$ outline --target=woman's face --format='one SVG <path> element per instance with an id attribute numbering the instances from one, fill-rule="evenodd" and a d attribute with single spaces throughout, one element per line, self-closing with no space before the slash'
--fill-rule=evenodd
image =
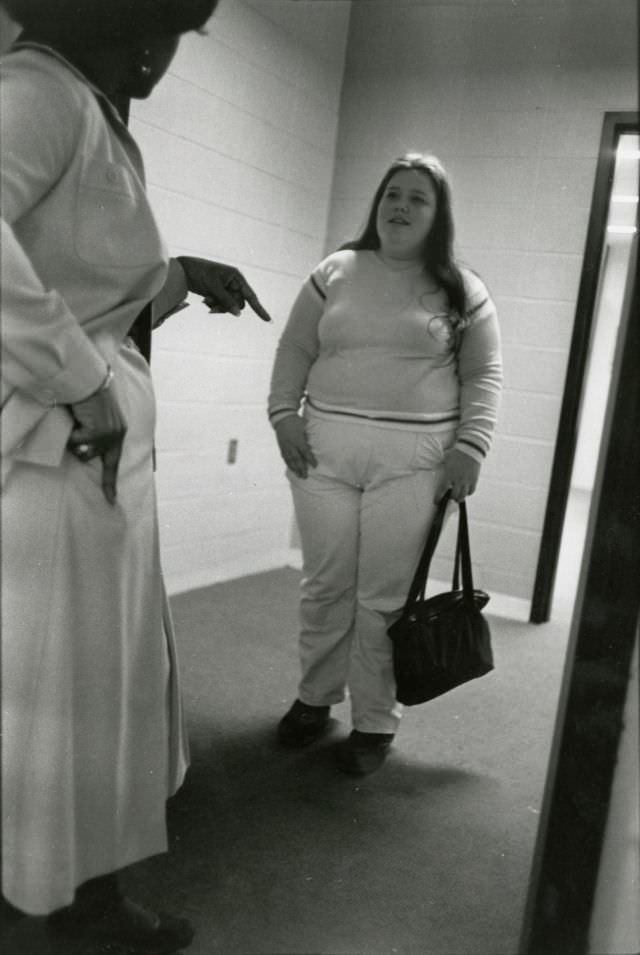
<path id="1" fill-rule="evenodd" d="M 148 97 L 158 82 L 162 79 L 170 65 L 178 48 L 180 36 L 176 35 L 160 36 L 154 35 L 137 44 L 132 54 L 130 67 L 122 84 L 120 92 L 132 98 L 143 99 Z"/>
<path id="2" fill-rule="evenodd" d="M 429 175 L 414 169 L 403 169 L 395 173 L 388 182 L 377 209 L 376 224 L 382 253 L 392 258 L 405 259 L 421 259 L 424 244 L 432 226 L 437 211 L 437 201 L 435 188 Z"/>

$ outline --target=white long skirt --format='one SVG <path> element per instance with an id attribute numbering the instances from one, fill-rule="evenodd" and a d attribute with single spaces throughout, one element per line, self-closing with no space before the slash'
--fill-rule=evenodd
<path id="1" fill-rule="evenodd" d="M 16 465 L 7 483 L 2 510 L 2 724 L 3 894 L 12 904 L 29 913 L 43 914 L 70 903 L 77 885 L 167 849 L 165 803 L 182 782 L 188 759 L 180 708 L 172 625 L 161 575 L 152 455 L 155 408 L 149 371 L 142 357 L 130 346 L 122 346 L 116 368 L 118 395 L 129 424 L 119 471 L 117 506 L 108 505 L 100 485 L 101 461 L 83 464 L 67 452 L 60 468 Z"/>

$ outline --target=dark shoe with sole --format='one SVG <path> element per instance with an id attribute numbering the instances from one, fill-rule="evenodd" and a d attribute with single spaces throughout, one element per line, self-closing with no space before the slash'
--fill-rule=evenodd
<path id="1" fill-rule="evenodd" d="M 81 936 L 91 941 L 118 944 L 127 955 L 174 955 L 190 945 L 194 937 L 194 930 L 187 919 L 174 917 L 163 913 L 153 913 L 124 897 L 116 908 L 94 914 L 72 905 L 51 914 L 47 920 L 48 926 L 57 933 L 76 937 Z"/>
<path id="2" fill-rule="evenodd" d="M 365 733 L 354 729 L 348 738 L 337 749 L 337 762 L 340 770 L 351 775 L 367 775 L 381 767 L 385 760 L 394 738 L 394 734 L 376 733 Z"/>
<path id="3" fill-rule="evenodd" d="M 307 746 L 324 736 L 328 730 L 330 706 L 311 706 L 297 699 L 286 714 L 280 721 L 277 732 L 278 741 L 282 746 L 294 748 Z"/>

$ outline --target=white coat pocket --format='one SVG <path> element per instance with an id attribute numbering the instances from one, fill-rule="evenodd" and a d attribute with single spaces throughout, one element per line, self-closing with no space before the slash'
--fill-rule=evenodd
<path id="1" fill-rule="evenodd" d="M 76 201 L 74 228 L 74 241 L 77 254 L 83 261 L 104 267 L 133 268 L 156 264 L 163 255 L 163 242 L 145 196 L 142 184 L 123 165 L 85 156 Z"/>

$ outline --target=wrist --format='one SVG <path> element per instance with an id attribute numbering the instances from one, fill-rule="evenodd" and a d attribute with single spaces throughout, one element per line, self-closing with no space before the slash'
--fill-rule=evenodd
<path id="1" fill-rule="evenodd" d="M 274 429 L 283 421 L 292 417 L 298 417 L 298 412 L 293 409 L 283 409 L 269 414 L 269 420 L 271 425 Z"/>
<path id="2" fill-rule="evenodd" d="M 179 263 L 185 278 L 188 290 L 193 292 L 198 291 L 193 288 L 193 283 L 198 281 L 199 269 L 199 265 L 202 260 L 192 256 L 177 256 L 175 260 Z"/>
<path id="3" fill-rule="evenodd" d="M 459 438 L 452 449 L 462 454 L 467 458 L 471 458 L 479 467 L 484 461 L 485 456 L 480 448 L 468 443 L 462 438 Z"/>
<path id="4" fill-rule="evenodd" d="M 110 365 L 107 363 L 107 370 L 105 376 L 97 389 L 96 389 L 83 399 L 78 401 L 73 404 L 80 404 L 93 398 L 109 390 L 114 379 L 114 373 Z"/>
<path id="5" fill-rule="evenodd" d="M 107 363 L 107 371 L 104 379 L 97 391 L 102 392 L 109 390 L 113 382 L 115 376 L 112 367 Z"/>
<path id="6" fill-rule="evenodd" d="M 177 256 L 174 261 L 177 262 L 181 269 L 184 276 L 185 283 L 188 291 L 193 291 L 191 287 L 191 276 L 190 272 L 191 264 L 191 258 L 188 256 Z"/>

